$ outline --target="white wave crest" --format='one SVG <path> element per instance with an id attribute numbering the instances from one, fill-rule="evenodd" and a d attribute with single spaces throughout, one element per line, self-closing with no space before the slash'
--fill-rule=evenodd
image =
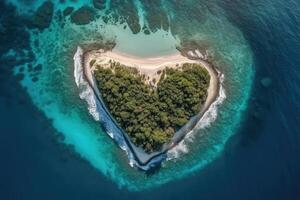
<path id="1" fill-rule="evenodd" d="M 79 89 L 79 94 L 80 98 L 85 100 L 87 103 L 89 112 L 97 122 L 98 121 L 100 120 L 100 115 L 98 111 L 97 110 L 97 106 L 96 101 L 94 97 L 93 91 L 92 89 L 85 80 L 84 77 L 83 72 L 82 61 L 83 51 L 79 46 L 74 56 L 74 76 L 76 84 Z"/>

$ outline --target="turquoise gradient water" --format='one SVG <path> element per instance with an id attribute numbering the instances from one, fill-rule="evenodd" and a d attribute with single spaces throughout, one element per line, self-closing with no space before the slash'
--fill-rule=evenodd
<path id="1" fill-rule="evenodd" d="M 36 106 L 44 112 L 47 117 L 53 121 L 53 125 L 64 137 L 62 143 L 73 145 L 76 152 L 89 162 L 93 166 L 120 186 L 133 190 L 140 190 L 161 185 L 170 181 L 184 177 L 193 173 L 202 168 L 218 156 L 223 149 L 228 138 L 234 134 L 242 118 L 243 111 L 246 109 L 254 73 L 252 54 L 249 47 L 240 31 L 227 20 L 223 11 L 218 5 L 217 1 L 203 2 L 199 8 L 202 12 L 200 21 L 187 14 L 194 11 L 189 9 L 195 7 L 187 1 L 186 6 L 179 10 L 167 1 L 157 9 L 164 9 L 168 14 L 172 30 L 160 30 L 147 36 L 142 33 L 135 35 L 128 29 L 123 29 L 124 24 L 106 24 L 99 18 L 88 25 L 80 26 L 72 24 L 68 19 L 63 29 L 58 20 L 54 18 L 49 29 L 43 32 L 31 31 L 32 48 L 36 56 L 36 60 L 31 64 L 42 64 L 42 70 L 38 76 L 39 80 L 33 83 L 29 71 L 21 83 L 25 87 Z M 127 155 L 112 141 L 88 112 L 86 103 L 79 98 L 73 75 L 73 56 L 78 45 L 92 43 L 105 40 L 115 40 L 117 44 L 116 49 L 135 56 L 148 57 L 176 53 L 176 45 L 183 41 L 197 41 L 213 58 L 213 64 L 225 75 L 224 86 L 227 98 L 219 108 L 216 120 L 209 126 L 188 136 L 172 155 L 172 159 L 165 162 L 159 172 L 151 176 L 147 176 L 128 165 Z M 139 11 L 140 23 L 148 24 L 144 16 L 147 10 L 143 10 L 143 0 L 136 4 Z M 59 10 L 71 5 L 78 8 L 85 4 L 80 1 L 79 3 L 70 2 L 63 4 L 55 3 L 55 9 Z M 35 6 L 27 8 L 18 1 L 11 1 L 25 13 L 38 6 L 42 2 L 36 1 Z M 105 11 L 98 11 L 99 15 L 103 15 Z"/>

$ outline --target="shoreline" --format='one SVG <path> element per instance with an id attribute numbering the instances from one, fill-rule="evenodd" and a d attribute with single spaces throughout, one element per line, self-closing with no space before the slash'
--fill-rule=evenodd
<path id="1" fill-rule="evenodd" d="M 212 66 L 207 62 L 198 58 L 190 58 L 182 56 L 180 53 L 167 56 L 148 58 L 140 58 L 120 53 L 108 51 L 104 52 L 103 50 L 89 50 L 91 51 L 82 52 L 81 59 L 84 76 L 86 80 L 92 89 L 95 95 L 95 97 L 100 103 L 101 107 L 109 117 L 112 122 L 116 127 L 123 137 L 126 143 L 126 146 L 130 149 L 125 149 L 129 157 L 134 157 L 135 165 L 139 168 L 146 170 L 152 167 L 156 163 L 161 163 L 165 158 L 167 152 L 175 147 L 178 143 L 182 141 L 189 132 L 193 130 L 209 108 L 218 98 L 221 84 L 220 79 L 220 73 Z M 109 59 L 131 67 L 135 67 L 143 73 L 147 74 L 156 73 L 159 69 L 163 68 L 167 65 L 169 67 L 178 67 L 177 64 L 190 63 L 197 63 L 206 68 L 210 75 L 210 84 L 207 92 L 208 94 L 206 100 L 199 113 L 191 118 L 188 122 L 175 133 L 170 143 L 164 145 L 161 151 L 155 152 L 149 154 L 144 152 L 141 148 L 134 145 L 125 131 L 122 130 L 112 116 L 111 116 L 102 99 L 99 91 L 95 84 L 93 73 L 93 69 L 89 66 L 92 59 L 100 59 L 100 62 L 107 62 Z M 114 136 L 109 135 L 115 140 Z"/>

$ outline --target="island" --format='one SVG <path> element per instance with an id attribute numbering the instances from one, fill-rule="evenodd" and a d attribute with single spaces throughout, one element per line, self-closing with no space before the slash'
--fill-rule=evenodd
<path id="1" fill-rule="evenodd" d="M 185 63 L 175 68 L 166 67 L 166 69 L 158 70 L 155 77 L 151 74 L 141 73 L 137 68 L 126 66 L 114 61 L 104 64 L 95 64 L 93 59 L 90 63 L 91 68 L 95 65 L 94 74 L 96 79 L 97 85 L 103 99 L 111 114 L 116 120 L 119 126 L 128 133 L 132 142 L 139 147 L 143 148 L 147 153 L 161 150 L 163 144 L 170 142 L 175 132 L 181 128 L 190 118 L 199 112 L 206 99 L 210 77 L 206 69 L 199 64 L 191 63 Z"/>
<path id="2" fill-rule="evenodd" d="M 116 140 L 124 140 L 126 145 L 121 148 L 126 150 L 130 158 L 132 154 L 134 165 L 142 169 L 149 169 L 164 160 L 167 152 L 178 144 L 198 123 L 201 118 L 218 96 L 220 84 L 218 71 L 209 64 L 194 53 L 186 53 L 182 52 L 177 54 L 150 58 L 141 58 L 115 51 L 102 49 L 84 50 L 80 50 L 79 55 L 81 59 L 82 69 L 84 77 L 93 92 L 99 111 L 110 121 L 104 123 L 104 127 L 110 128 L 114 126 L 114 133 L 108 133 Z"/>

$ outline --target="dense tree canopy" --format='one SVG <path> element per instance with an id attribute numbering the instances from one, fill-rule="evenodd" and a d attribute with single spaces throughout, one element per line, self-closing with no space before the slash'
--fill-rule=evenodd
<path id="1" fill-rule="evenodd" d="M 197 64 L 185 64 L 180 68 L 167 68 L 162 71 L 160 79 L 155 88 L 145 84 L 145 76 L 139 74 L 138 69 L 125 66 L 112 62 L 109 69 L 98 65 L 95 71 L 95 78 L 103 99 L 111 113 L 122 129 L 128 133 L 133 143 L 149 152 L 159 150 L 163 144 L 169 142 L 176 130 L 183 126 L 189 119 L 200 111 L 201 106 L 206 100 L 210 77 L 206 69 Z"/>

